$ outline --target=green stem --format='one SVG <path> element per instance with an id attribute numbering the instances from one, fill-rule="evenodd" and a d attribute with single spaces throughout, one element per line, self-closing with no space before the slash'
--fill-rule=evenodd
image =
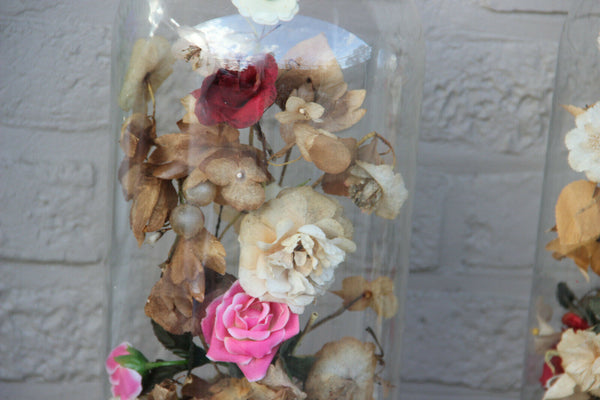
<path id="1" fill-rule="evenodd" d="M 158 361 L 150 363 L 146 363 L 144 366 L 144 370 L 149 370 L 154 369 L 159 367 L 170 366 L 185 365 L 189 364 L 187 359 L 182 359 L 184 360 L 166 361 Z"/>

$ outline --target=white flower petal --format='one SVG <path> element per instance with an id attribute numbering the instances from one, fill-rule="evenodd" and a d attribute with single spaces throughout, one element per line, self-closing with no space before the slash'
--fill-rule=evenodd
<path id="1" fill-rule="evenodd" d="M 290 21 L 298 11 L 299 8 L 297 0 L 232 0 L 233 4 L 237 7 L 241 15 L 247 17 L 251 18 L 257 23 L 265 25 L 274 25 L 281 21 Z"/>

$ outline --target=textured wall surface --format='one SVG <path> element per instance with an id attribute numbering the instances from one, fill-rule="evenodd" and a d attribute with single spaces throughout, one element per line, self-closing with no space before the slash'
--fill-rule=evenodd
<path id="1" fill-rule="evenodd" d="M 427 63 L 413 228 L 411 273 L 408 292 L 402 380 L 406 400 L 518 399 L 529 290 L 556 55 L 561 25 L 572 0 L 416 0 L 422 15 L 427 47 Z M 118 0 L 3 0 L 0 4 L 0 93 L 3 103 L 0 112 L 2 147 L 0 151 L 0 338 L 0 399 L 83 399 L 87 390 L 98 391 L 103 377 L 101 371 L 105 275 L 99 263 L 107 245 L 107 158 L 110 141 L 107 103 L 110 81 L 110 30 Z"/>

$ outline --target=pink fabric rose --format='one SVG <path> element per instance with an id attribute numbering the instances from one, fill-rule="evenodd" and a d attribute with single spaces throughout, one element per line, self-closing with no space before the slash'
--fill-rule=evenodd
<path id="1" fill-rule="evenodd" d="M 271 362 L 278 350 L 281 343 L 299 333 L 299 318 L 297 314 L 292 313 L 286 303 L 264 302 L 245 293 L 238 280 L 226 293 L 213 301 L 206 310 L 206 316 L 201 323 L 203 334 L 209 346 L 207 357 L 214 361 L 232 362 L 237 364 L 249 382 L 260 380 L 264 377 Z"/>
<path id="2" fill-rule="evenodd" d="M 134 370 L 121 366 L 115 359 L 117 356 L 130 355 L 128 348 L 130 347 L 129 343 L 124 342 L 111 351 L 105 363 L 106 370 L 109 376 L 109 380 L 112 387 L 112 393 L 114 397 L 118 397 L 121 400 L 131 400 L 136 399 L 142 390 L 142 378 L 141 374 Z"/>

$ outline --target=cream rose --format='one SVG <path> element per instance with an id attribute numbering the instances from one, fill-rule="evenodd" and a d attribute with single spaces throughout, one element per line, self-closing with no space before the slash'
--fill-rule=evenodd
<path id="1" fill-rule="evenodd" d="M 343 208 L 337 201 L 318 193 L 308 186 L 282 190 L 276 198 L 264 204 L 259 210 L 249 213 L 242 221 L 239 237 L 240 245 L 239 279 L 242 286 L 247 293 L 262 300 L 286 303 L 294 313 L 301 314 L 306 305 L 310 304 L 317 295 L 322 295 L 334 280 L 334 269 L 345 260 L 347 252 L 355 252 L 356 246 L 351 239 L 353 231 L 350 221 L 342 215 Z"/>

